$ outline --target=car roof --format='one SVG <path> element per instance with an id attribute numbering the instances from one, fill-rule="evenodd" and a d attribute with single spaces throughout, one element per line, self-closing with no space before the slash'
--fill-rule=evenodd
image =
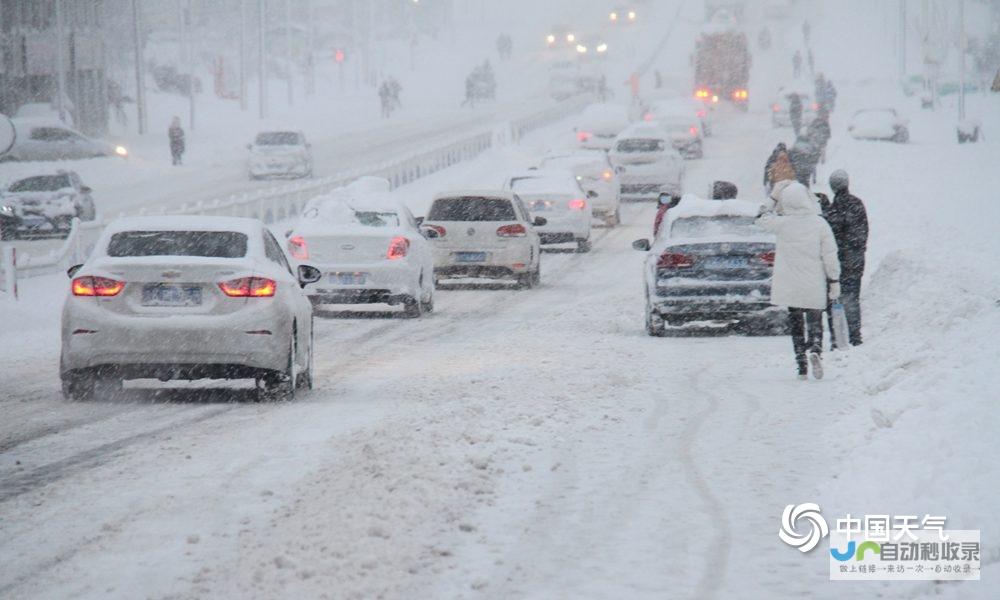
<path id="1" fill-rule="evenodd" d="M 691 193 L 684 194 L 679 204 L 667 212 L 672 220 L 695 217 L 736 216 L 747 217 L 755 217 L 760 213 L 761 204 L 746 200 L 737 199 L 721 200 L 708 200 Z"/>
<path id="2" fill-rule="evenodd" d="M 645 122 L 641 123 L 636 123 L 631 125 L 619 134 L 618 138 L 638 138 L 661 139 L 665 139 L 666 133 L 663 128 L 655 124 L 655 122 Z"/>
<path id="3" fill-rule="evenodd" d="M 260 232 L 263 227 L 263 223 L 257 219 L 237 217 L 190 215 L 120 217 L 108 224 L 105 230 L 106 235 L 124 231 L 231 231 L 243 233 L 252 236 Z"/>
<path id="4" fill-rule="evenodd" d="M 485 189 L 462 189 L 450 191 L 439 192 L 434 195 L 434 200 L 444 199 L 465 198 L 481 198 L 513 200 L 513 193 L 507 190 Z"/>

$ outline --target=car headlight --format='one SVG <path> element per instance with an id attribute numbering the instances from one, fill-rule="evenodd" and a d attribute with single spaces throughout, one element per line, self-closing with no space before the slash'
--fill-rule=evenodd
<path id="1" fill-rule="evenodd" d="M 8 216 L 14 216 L 15 212 L 13 206 L 9 205 L 0 205 L 0 214 Z"/>
<path id="2" fill-rule="evenodd" d="M 123 157 L 127 157 L 128 155 L 128 150 L 124 147 L 119 145 L 117 146 L 116 146 L 114 150 L 116 155 Z"/>

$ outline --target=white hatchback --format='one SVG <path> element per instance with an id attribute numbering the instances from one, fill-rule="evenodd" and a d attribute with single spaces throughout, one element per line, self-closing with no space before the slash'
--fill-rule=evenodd
<path id="1" fill-rule="evenodd" d="M 289 233 L 288 250 L 294 261 L 307 261 L 324 272 L 321 280 L 305 288 L 313 304 L 359 304 L 384 303 L 403 306 L 405 317 L 418 317 L 433 310 L 434 291 L 433 258 L 429 245 L 420 232 L 417 222 L 408 208 L 388 193 L 346 188 L 312 201 Z"/>
<path id="2" fill-rule="evenodd" d="M 301 131 L 266 131 L 258 134 L 253 143 L 247 146 L 250 153 L 248 161 L 248 172 L 250 180 L 265 177 L 313 177 L 313 160 L 311 146 Z"/>
<path id="3" fill-rule="evenodd" d="M 619 135 L 609 156 L 621 182 L 621 200 L 656 200 L 662 192 L 678 196 L 682 195 L 685 170 L 684 160 L 674 147 L 669 133 L 654 123 L 639 123 L 631 126 Z"/>
<path id="4" fill-rule="evenodd" d="M 513 192 L 523 201 L 531 217 L 541 217 L 545 219 L 545 225 L 537 227 L 542 245 L 561 244 L 575 244 L 577 252 L 589 252 L 591 248 L 590 238 L 593 215 L 592 207 L 573 172 L 562 169 L 543 170 L 535 169 L 513 174 L 505 181 L 504 188 Z"/>
<path id="5" fill-rule="evenodd" d="M 437 194 L 421 227 L 433 249 L 435 277 L 441 279 L 483 278 L 488 279 L 515 279 L 523 287 L 529 288 L 540 283 L 540 241 L 536 228 L 547 224 L 544 218 L 531 218 L 521 200 L 509 191 L 466 190 Z"/>
<path id="6" fill-rule="evenodd" d="M 297 387 L 312 387 L 313 342 L 312 307 L 301 287 L 320 278 L 319 270 L 304 264 L 294 274 L 277 240 L 259 220 L 224 217 L 179 217 L 138 217 L 117 219 L 105 229 L 88 261 L 69 270 L 72 283 L 62 314 L 62 342 L 60 372 L 64 395 L 80 401 L 94 397 L 96 385 L 114 392 L 125 379 L 255 379 L 261 395 L 292 398 Z"/>

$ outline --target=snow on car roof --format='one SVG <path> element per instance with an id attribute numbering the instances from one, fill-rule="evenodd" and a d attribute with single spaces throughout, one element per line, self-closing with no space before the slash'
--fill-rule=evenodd
<path id="1" fill-rule="evenodd" d="M 618 137 L 619 139 L 638 138 L 663 139 L 666 137 L 666 132 L 658 125 L 654 122 L 647 123 L 637 123 L 630 126 L 621 132 Z"/>
<path id="2" fill-rule="evenodd" d="M 564 169 L 537 169 L 515 173 L 508 178 L 508 187 L 512 188 L 516 182 L 518 193 L 541 193 L 545 192 L 566 193 L 579 193 L 579 187 L 575 176 L 571 171 Z"/>
<path id="3" fill-rule="evenodd" d="M 123 231 L 232 231 L 253 235 L 259 232 L 262 227 L 262 222 L 258 219 L 238 217 L 191 215 L 172 215 L 170 216 L 151 216 L 119 217 L 107 225 L 104 233 L 108 234 Z"/>
<path id="4" fill-rule="evenodd" d="M 667 212 L 668 216 L 673 220 L 692 217 L 719 216 L 739 216 L 756 217 L 759 213 L 762 204 L 750 201 L 737 199 L 727 200 L 707 200 L 693 194 L 685 194 L 678 205 Z"/>

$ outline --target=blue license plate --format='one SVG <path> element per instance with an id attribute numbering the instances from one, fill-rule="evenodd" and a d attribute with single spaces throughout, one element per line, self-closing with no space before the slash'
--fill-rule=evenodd
<path id="1" fill-rule="evenodd" d="M 454 259 L 458 262 L 486 262 L 486 252 L 457 252 Z"/>
<path id="2" fill-rule="evenodd" d="M 200 306 L 202 302 L 202 289 L 197 286 L 186 286 L 167 284 L 154 284 L 144 286 L 142 293 L 142 306 Z"/>
<path id="3" fill-rule="evenodd" d="M 330 276 L 330 283 L 336 285 L 364 285 L 366 280 L 366 273 L 332 273 Z"/>
<path id="4" fill-rule="evenodd" d="M 743 257 L 708 257 L 702 263 L 704 267 L 712 269 L 735 269 L 742 268 L 747 266 L 747 260 Z"/>

